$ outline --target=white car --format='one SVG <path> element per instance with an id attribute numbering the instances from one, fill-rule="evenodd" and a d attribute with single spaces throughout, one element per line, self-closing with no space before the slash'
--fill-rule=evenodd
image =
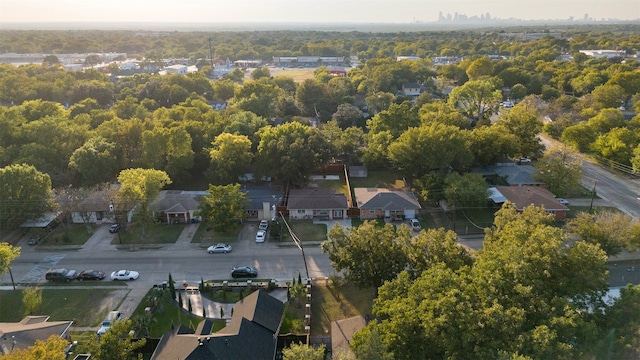
<path id="1" fill-rule="evenodd" d="M 269 224 L 267 220 L 261 220 L 259 226 L 259 230 L 267 230 Z"/>
<path id="2" fill-rule="evenodd" d="M 213 245 L 207 248 L 207 252 L 210 254 L 217 253 L 228 253 L 232 251 L 232 249 L 231 245 L 220 243 L 219 244 Z"/>
<path id="3" fill-rule="evenodd" d="M 134 280 L 138 279 L 139 275 L 139 273 L 135 271 L 129 270 L 118 270 L 120 271 L 116 271 L 112 272 L 110 276 L 111 280 Z"/>
<path id="4" fill-rule="evenodd" d="M 103 321 L 100 328 L 97 332 L 98 335 L 104 335 L 108 329 L 112 326 L 113 322 L 117 321 L 121 318 L 121 313 L 117 311 L 111 311 Z"/>
<path id="5" fill-rule="evenodd" d="M 421 230 L 421 226 L 418 220 L 416 219 L 409 219 L 410 226 L 411 226 L 414 231 L 419 231 Z"/>
<path id="6" fill-rule="evenodd" d="M 563 198 L 556 198 L 556 199 L 559 203 L 563 205 L 567 206 L 571 203 L 569 201 Z"/>
<path id="7" fill-rule="evenodd" d="M 532 162 L 532 160 L 528 158 L 524 157 L 522 157 L 518 159 L 518 164 L 531 164 Z"/>
<path id="8" fill-rule="evenodd" d="M 264 230 L 259 230 L 256 235 L 256 241 L 257 243 L 261 243 L 265 241 L 266 235 L 266 231 Z"/>

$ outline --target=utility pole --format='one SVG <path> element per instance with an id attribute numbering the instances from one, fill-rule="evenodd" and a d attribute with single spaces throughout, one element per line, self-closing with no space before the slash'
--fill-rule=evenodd
<path id="1" fill-rule="evenodd" d="M 591 197 L 589 209 L 589 213 L 593 212 L 592 211 L 593 203 L 596 192 L 596 187 L 597 181 L 594 181 L 594 185 L 591 193 Z"/>
<path id="2" fill-rule="evenodd" d="M 214 66 L 213 53 L 212 42 L 212 38 L 210 37 L 209 36 L 208 41 L 210 56 L 210 63 L 213 71 Z"/>
<path id="3" fill-rule="evenodd" d="M 281 212 L 280 211 L 280 216 L 285 224 L 288 230 L 288 231 L 294 242 L 301 251 L 302 254 L 305 267 L 306 275 L 308 284 L 310 280 L 306 258 L 304 251 L 304 249 L 300 240 L 293 232 L 286 220 Z"/>

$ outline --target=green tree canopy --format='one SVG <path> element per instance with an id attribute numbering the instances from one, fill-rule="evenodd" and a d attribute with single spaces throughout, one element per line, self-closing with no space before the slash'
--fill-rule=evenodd
<path id="1" fill-rule="evenodd" d="M 223 181 L 231 181 L 246 171 L 251 163 L 253 156 L 251 149 L 251 142 L 247 136 L 243 135 L 238 135 L 226 133 L 222 133 L 216 137 L 209 152 L 210 157 L 213 170 L 216 177 Z"/>
<path id="2" fill-rule="evenodd" d="M 322 243 L 323 252 L 328 253 L 334 269 L 344 274 L 344 278 L 362 287 L 378 287 L 386 281 L 394 279 L 407 265 L 407 256 L 402 245 L 407 243 L 410 237 L 410 231 L 407 226 L 396 229 L 394 225 L 386 223 L 384 227 L 376 227 L 373 221 L 365 221 L 361 226 L 349 229 L 336 225 L 329 231 L 328 240 Z"/>
<path id="3" fill-rule="evenodd" d="M 51 190 L 51 180 L 49 175 L 41 173 L 34 167 L 30 165 L 18 164 L 0 168 L 0 229 L 6 229 L 13 226 L 16 226 L 25 221 L 31 219 L 36 219 L 46 212 L 49 207 Z"/>
<path id="4" fill-rule="evenodd" d="M 122 170 L 118 176 L 118 181 L 121 185 L 117 195 L 117 205 L 125 207 L 125 211 L 136 205 L 136 214 L 141 220 L 143 225 L 151 223 L 153 219 L 152 216 L 151 202 L 156 198 L 162 188 L 172 182 L 168 175 L 164 171 L 152 169 L 135 168 L 131 169 Z M 144 233 L 144 225 L 143 227 L 143 235 Z"/>
<path id="5" fill-rule="evenodd" d="M 198 209 L 197 215 L 211 222 L 214 230 L 219 231 L 224 231 L 239 223 L 247 217 L 246 207 L 249 203 L 246 192 L 241 191 L 241 184 L 230 184 L 217 186 L 209 185 L 206 196 L 201 199 Z"/>
<path id="6" fill-rule="evenodd" d="M 557 195 L 564 195 L 581 187 L 580 182 L 582 175 L 582 162 L 572 150 L 553 148 L 547 151 L 543 157 L 539 158 L 535 165 L 534 179 L 542 182 L 548 185 L 551 192 Z"/>

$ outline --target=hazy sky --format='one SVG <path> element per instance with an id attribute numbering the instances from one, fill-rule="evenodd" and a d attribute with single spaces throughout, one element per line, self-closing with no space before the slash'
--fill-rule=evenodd
<path id="1" fill-rule="evenodd" d="M 67 22 L 232 22 L 289 23 L 293 22 L 316 23 L 408 23 L 416 21 L 435 22 L 440 11 L 444 15 L 458 13 L 471 16 L 489 13 L 494 18 L 515 18 L 528 20 L 582 18 L 586 15 L 597 20 L 611 18 L 622 20 L 640 20 L 640 0 L 356 0 L 177 0 L 0 0 L 0 23 Z"/>

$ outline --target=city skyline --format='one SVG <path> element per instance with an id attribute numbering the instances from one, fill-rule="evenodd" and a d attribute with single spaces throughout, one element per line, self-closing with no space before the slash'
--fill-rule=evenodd
<path id="1" fill-rule="evenodd" d="M 520 0 L 497 0 L 485 2 L 470 0 L 441 0 L 428 2 L 417 0 L 398 0 L 393 2 L 386 0 L 327 0 L 323 1 L 297 0 L 252 0 L 249 4 L 225 1 L 210 1 L 205 3 L 195 0 L 172 1 L 158 0 L 151 2 L 134 2 L 121 0 L 101 1 L 71 0 L 0 0 L 0 21 L 5 27 L 9 24 L 66 23 L 270 23 L 354 23 L 401 23 L 442 22 L 455 18 L 455 13 L 468 19 L 499 20 L 518 19 L 528 21 L 553 20 L 598 21 L 616 20 L 627 21 L 640 19 L 640 1 L 636 0 L 565 0 L 561 1 L 539 0 L 524 1 Z"/>

